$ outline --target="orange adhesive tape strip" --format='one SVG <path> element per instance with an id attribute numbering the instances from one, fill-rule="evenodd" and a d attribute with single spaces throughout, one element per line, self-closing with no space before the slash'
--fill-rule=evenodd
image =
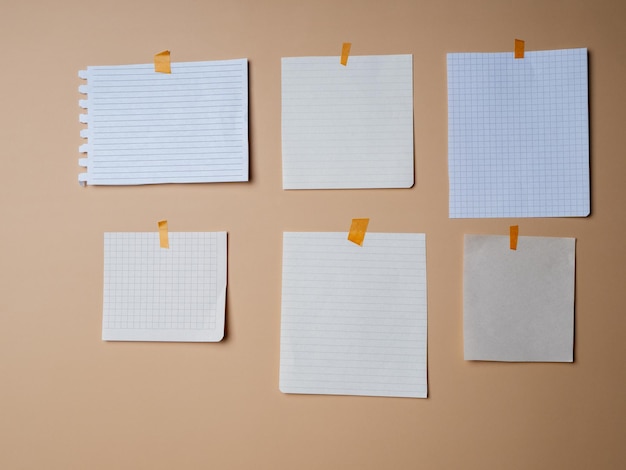
<path id="1" fill-rule="evenodd" d="M 171 74 L 170 51 L 166 50 L 155 54 L 154 58 L 154 62 L 155 72 L 162 73 Z"/>
<path id="2" fill-rule="evenodd" d="M 346 66 L 347 64 L 348 58 L 350 51 L 351 47 L 351 43 L 343 43 L 342 47 L 341 60 L 341 65 Z"/>
<path id="3" fill-rule="evenodd" d="M 517 250 L 518 239 L 519 231 L 519 226 L 517 225 L 512 225 L 514 226 L 510 226 L 510 249 L 513 250 Z"/>
<path id="4" fill-rule="evenodd" d="M 161 248 L 169 248 L 168 227 L 168 225 L 167 220 L 163 220 L 158 222 L 159 233 L 160 245 Z"/>
<path id="5" fill-rule="evenodd" d="M 348 240 L 360 246 L 362 246 L 369 222 L 369 218 L 363 218 L 361 219 L 352 219 L 350 230 L 348 236 Z"/>
<path id="6" fill-rule="evenodd" d="M 515 39 L 515 43 L 514 54 L 515 59 L 523 59 L 524 57 L 525 47 L 525 43 L 523 40 Z"/>

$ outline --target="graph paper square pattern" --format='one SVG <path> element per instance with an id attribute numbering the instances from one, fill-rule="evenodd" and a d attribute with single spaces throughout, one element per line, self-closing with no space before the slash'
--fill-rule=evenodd
<path id="1" fill-rule="evenodd" d="M 340 65 L 340 57 L 299 57 L 282 59 L 282 133 L 283 189 L 409 188 L 414 184 L 413 145 L 413 85 L 412 80 L 413 64 L 411 55 L 381 55 L 377 56 L 350 56 L 347 66 Z"/>
<path id="2" fill-rule="evenodd" d="M 102 339 L 128 341 L 175 341 L 208 342 L 220 341 L 224 335 L 227 257 L 226 232 L 169 232 L 169 249 L 160 248 L 159 233 L 113 232 L 104 234 L 104 282 Z"/>
<path id="3" fill-rule="evenodd" d="M 526 52 L 524 59 L 515 59 L 513 53 L 455 53 L 447 55 L 448 98 L 449 216 L 453 218 L 546 217 L 588 216 L 590 212 L 588 91 L 587 49 Z"/>
<path id="4" fill-rule="evenodd" d="M 427 304 L 425 235 L 406 233 L 367 233 L 362 246 L 349 241 L 346 233 L 308 233 L 288 232 L 283 234 L 283 262 L 280 367 L 280 390 L 285 393 L 376 396 L 426 398 L 427 394 Z"/>

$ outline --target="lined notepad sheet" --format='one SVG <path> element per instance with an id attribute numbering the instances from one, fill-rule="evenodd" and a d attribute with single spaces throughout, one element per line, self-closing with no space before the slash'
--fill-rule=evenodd
<path id="1" fill-rule="evenodd" d="M 409 188 L 414 183 L 413 156 L 413 104 L 412 55 L 386 55 L 382 56 L 350 56 L 346 67 L 340 64 L 340 57 L 303 57 L 282 59 L 282 133 L 283 189 L 382 188 Z"/>
<path id="2" fill-rule="evenodd" d="M 80 135 L 89 140 L 79 149 L 88 156 L 79 160 L 79 164 L 86 168 L 86 172 L 79 175 L 79 183 L 90 185 L 132 185 L 166 183 L 192 183 L 248 181 L 248 82 L 247 59 L 219 61 L 171 63 L 171 74 L 154 72 L 154 64 L 89 67 L 78 75 L 88 81 L 78 89 L 88 97 L 79 104 L 89 111 L 80 118 L 87 126 Z"/>
<path id="3" fill-rule="evenodd" d="M 427 397 L 427 305 L 425 234 L 399 234 L 367 233 L 362 247 L 348 241 L 346 233 L 302 233 L 286 232 L 283 238 L 283 270 L 280 369 L 280 390 L 285 393 L 414 397 Z"/>
<path id="4" fill-rule="evenodd" d="M 447 55 L 448 81 L 449 181 L 450 185 L 449 214 L 451 218 L 533 217 L 587 216 L 590 211 L 588 92 L 587 49 L 582 49 L 526 52 L 524 59 L 515 59 L 513 53 L 456 53 Z"/>
<path id="5" fill-rule="evenodd" d="M 509 248 L 509 236 L 465 235 L 463 301 L 464 309 L 464 351 L 466 360 L 567 362 L 573 361 L 575 275 L 575 239 L 550 237 L 519 237 L 516 251 Z"/>
<path id="6" fill-rule="evenodd" d="M 169 249 L 160 248 L 158 233 L 114 232 L 104 235 L 104 265 L 103 340 L 150 341 L 177 341 L 210 342 L 220 341 L 224 334 L 227 256 L 226 232 L 169 232 Z"/>

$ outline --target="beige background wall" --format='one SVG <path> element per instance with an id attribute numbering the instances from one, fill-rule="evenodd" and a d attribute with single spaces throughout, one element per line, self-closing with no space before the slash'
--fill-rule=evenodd
<path id="1" fill-rule="evenodd" d="M 0 6 L 0 42 L 2 49 L 0 85 L 0 469 L 327 468 L 555 469 L 622 468 L 626 457 L 626 339 L 624 218 L 626 93 L 626 3 L 619 0 L 455 1 L 240 0 L 220 1 L 109 0 L 1 1 Z M 281 235 L 283 231 L 347 231 L 351 217 L 371 217 L 370 231 L 427 233 L 429 317 L 429 399 L 283 395 L 278 389 L 281 270 Z M 446 52 L 511 51 L 514 37 L 525 38 L 528 50 L 588 47 L 590 63 L 592 216 L 582 219 L 449 220 L 447 216 L 447 131 Z M 153 53 L 170 48 L 174 62 L 248 57 L 250 74 L 251 183 L 236 184 L 167 185 L 146 187 L 79 187 L 78 71 L 88 65 L 151 63 Z M 286 192 L 281 189 L 280 62 L 281 56 L 338 55 L 343 41 L 351 41 L 353 55 L 411 53 L 414 57 L 414 97 L 416 186 L 407 190 L 313 191 Z M 464 233 L 507 234 L 510 223 L 519 223 L 522 235 L 577 237 L 575 362 L 571 364 L 465 363 L 462 353 L 462 239 Z M 104 231 L 154 231 L 160 218 L 167 218 L 172 231 L 229 231 L 229 274 L 226 341 L 214 344 L 105 343 L 101 340 L 103 240 Z"/>

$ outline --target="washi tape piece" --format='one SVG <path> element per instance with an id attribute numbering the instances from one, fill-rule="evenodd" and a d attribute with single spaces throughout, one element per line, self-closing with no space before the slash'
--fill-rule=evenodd
<path id="1" fill-rule="evenodd" d="M 519 233 L 519 226 L 517 225 L 513 225 L 511 226 L 510 227 L 510 249 L 513 250 L 517 250 L 518 237 Z"/>
<path id="2" fill-rule="evenodd" d="M 155 72 L 162 73 L 171 74 L 170 51 L 166 50 L 155 54 L 154 58 L 154 62 Z"/>
<path id="3" fill-rule="evenodd" d="M 351 47 L 351 43 L 343 43 L 342 47 L 341 58 L 341 65 L 346 66 L 347 64 L 348 58 L 350 51 Z"/>
<path id="4" fill-rule="evenodd" d="M 348 236 L 348 240 L 360 246 L 362 246 L 369 222 L 369 218 L 363 218 L 361 219 L 352 219 L 350 230 Z"/>
<path id="5" fill-rule="evenodd" d="M 167 220 L 163 220 L 158 222 L 159 233 L 160 247 L 163 248 L 169 248 L 168 227 L 168 225 Z"/>
<path id="6" fill-rule="evenodd" d="M 524 59 L 525 43 L 524 41 L 519 39 L 515 39 L 514 55 L 515 59 Z"/>

